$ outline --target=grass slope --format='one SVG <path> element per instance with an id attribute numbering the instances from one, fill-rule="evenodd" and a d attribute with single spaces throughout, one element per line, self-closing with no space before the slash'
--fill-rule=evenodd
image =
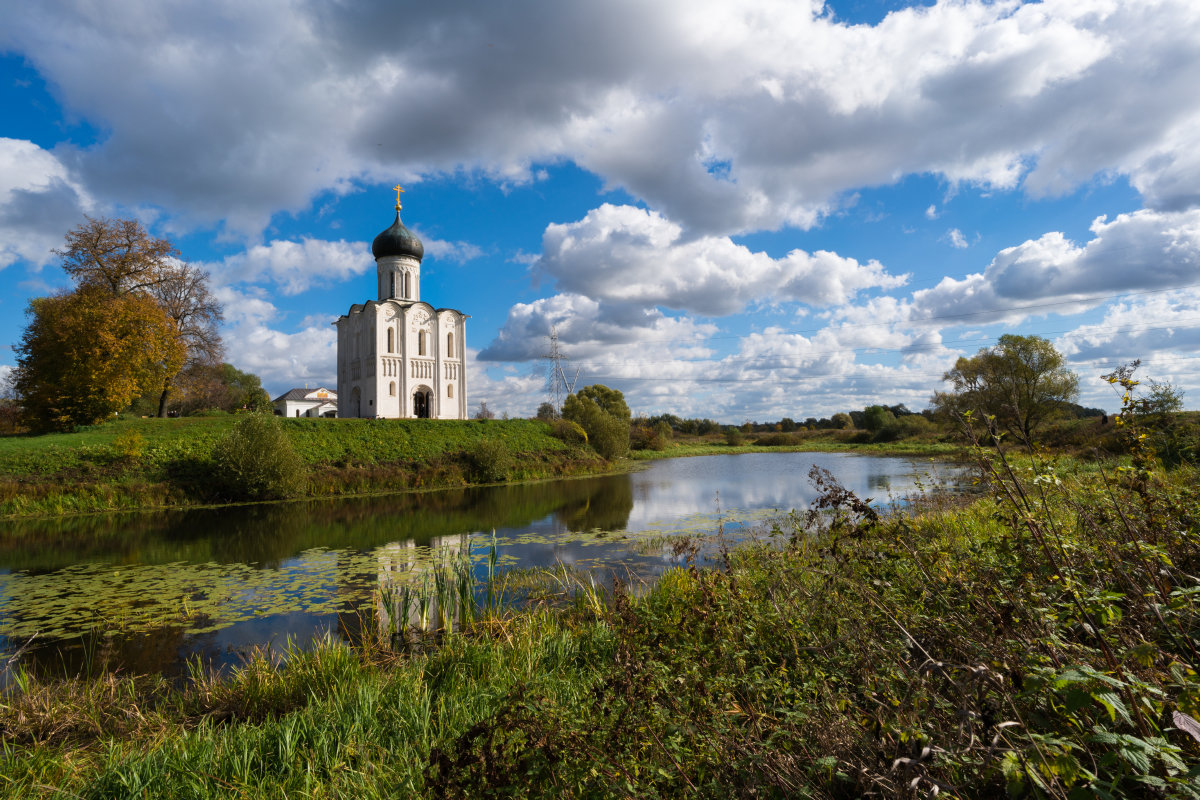
<path id="1" fill-rule="evenodd" d="M 188 505 L 222 500 L 212 494 L 212 457 L 215 444 L 237 424 L 237 416 L 195 418 L 118 420 L 72 433 L 0 437 L 0 516 L 57 514 Z M 504 477 L 512 481 L 601 471 L 606 464 L 587 448 L 573 447 L 551 436 L 547 425 L 532 420 L 480 421 L 284 419 L 279 422 L 308 469 L 308 496 L 326 496 L 472 484 L 471 456 L 485 442 L 493 443 L 506 466 Z"/>

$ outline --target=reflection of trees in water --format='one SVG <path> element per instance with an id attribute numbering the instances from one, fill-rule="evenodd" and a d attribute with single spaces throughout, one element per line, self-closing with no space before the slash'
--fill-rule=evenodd
<path id="1" fill-rule="evenodd" d="M 583 531 L 595 529 L 610 530 L 622 530 L 626 528 L 634 503 L 632 481 L 629 475 L 618 475 L 592 479 L 582 479 L 575 482 L 581 484 L 579 494 L 565 502 L 554 516 L 571 531 Z"/>
<path id="2" fill-rule="evenodd" d="M 391 496 L 252 505 L 171 512 L 108 515 L 14 522 L 8 544 L 0 546 L 0 565 L 33 572 L 58 569 L 82 561 L 159 564 L 177 561 L 257 564 L 260 568 L 273 568 L 302 551 L 313 548 L 368 550 L 390 541 L 411 540 L 424 544 L 436 537 L 497 528 L 522 527 L 553 514 L 574 530 L 597 528 L 616 529 L 625 527 L 633 502 L 629 475 L 584 479 L 572 479 L 505 486 L 401 494 Z"/>
<path id="3" fill-rule="evenodd" d="M 182 659 L 189 652 L 199 652 L 204 649 L 202 643 L 195 641 L 189 642 L 182 626 L 175 625 L 163 626 L 135 634 L 121 633 L 111 634 L 98 625 L 77 638 L 39 643 L 35 640 L 32 646 L 21 655 L 20 663 L 41 679 L 96 675 L 106 671 L 135 675 L 161 673 L 170 678 L 184 674 L 185 666 Z"/>
<path id="4" fill-rule="evenodd" d="M 873 499 L 886 499 L 886 494 L 891 491 L 892 484 L 890 475 L 872 473 L 867 475 L 868 481 L 868 491 L 874 493 L 882 492 L 885 496 L 881 497 L 876 497 Z"/>

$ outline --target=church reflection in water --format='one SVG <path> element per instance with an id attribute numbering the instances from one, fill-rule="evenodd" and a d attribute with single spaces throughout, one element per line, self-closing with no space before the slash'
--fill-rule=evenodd
<path id="1" fill-rule="evenodd" d="M 901 496 L 926 474 L 929 466 L 904 459 L 796 453 L 673 459 L 630 474 L 364 498 L 258 505 L 157 514 L 95 515 L 48 520 L 6 521 L 11 533 L 0 545 L 0 659 L 22 649 L 21 663 L 42 674 L 76 674 L 98 664 L 131 673 L 185 674 L 190 659 L 221 667 L 239 664 L 248 649 L 267 646 L 277 654 L 327 635 L 355 640 L 387 618 L 379 599 L 381 586 L 432 586 L 438 565 L 452 564 L 473 548 L 476 582 L 486 579 L 485 557 L 495 531 L 505 567 L 586 569 L 608 584 L 605 574 L 633 567 L 650 575 L 675 563 L 666 551 L 632 546 L 674 529 L 706 536 L 733 510 L 804 508 L 814 497 L 806 475 L 815 462 L 827 467 L 860 496 Z M 434 595 L 423 613 L 428 621 L 439 614 Z M 415 606 L 404 617 L 410 627 L 421 621 Z"/>

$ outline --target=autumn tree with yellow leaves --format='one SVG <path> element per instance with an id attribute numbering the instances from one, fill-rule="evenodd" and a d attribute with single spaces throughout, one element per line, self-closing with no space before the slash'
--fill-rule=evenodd
<path id="1" fill-rule="evenodd" d="M 60 431 L 105 420 L 128 405 L 138 396 L 157 390 L 166 375 L 179 373 L 187 352 L 174 324 L 153 298 L 143 294 L 110 295 L 96 286 L 84 286 L 71 293 L 33 299 L 30 304 L 31 321 L 18 348 L 18 364 L 14 385 L 22 403 L 27 424 L 35 431 Z"/>
<path id="2" fill-rule="evenodd" d="M 90 219 L 66 235 L 66 248 L 55 252 L 63 258 L 63 268 L 76 284 L 75 291 L 32 300 L 27 311 L 31 320 L 19 346 L 14 386 L 30 428 L 40 431 L 65 430 L 102 421 L 146 394 L 159 398 L 159 413 L 165 414 L 167 394 L 185 365 L 220 361 L 221 343 L 215 327 L 221 318 L 220 308 L 207 289 L 207 274 L 180 261 L 178 252 L 168 240 L 149 236 L 137 220 Z"/>

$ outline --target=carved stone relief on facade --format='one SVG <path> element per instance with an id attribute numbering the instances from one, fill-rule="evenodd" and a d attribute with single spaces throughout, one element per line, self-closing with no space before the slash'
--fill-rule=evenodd
<path id="1" fill-rule="evenodd" d="M 410 316 L 411 321 L 410 326 L 412 331 L 416 331 L 421 327 L 427 324 L 431 317 L 427 310 L 423 309 L 416 309 Z"/>

